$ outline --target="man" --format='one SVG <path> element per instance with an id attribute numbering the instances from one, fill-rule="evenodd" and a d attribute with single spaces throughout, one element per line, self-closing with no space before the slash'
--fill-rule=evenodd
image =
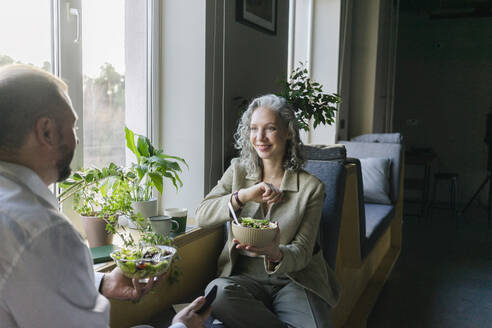
<path id="1" fill-rule="evenodd" d="M 26 65 L 12 65 L 0 69 L 0 322 L 2 327 L 109 327 L 109 302 L 106 297 L 118 299 L 138 300 L 154 286 L 153 278 L 145 286 L 125 277 L 118 268 L 107 274 L 94 274 L 89 251 L 80 235 L 58 210 L 57 200 L 47 187 L 51 184 L 69 177 L 71 162 L 77 142 L 75 127 L 77 116 L 72 107 L 65 82 L 46 72 Z M 172 327 L 200 327 L 210 310 L 200 316 L 194 312 L 205 302 L 201 296 L 174 318 Z"/>

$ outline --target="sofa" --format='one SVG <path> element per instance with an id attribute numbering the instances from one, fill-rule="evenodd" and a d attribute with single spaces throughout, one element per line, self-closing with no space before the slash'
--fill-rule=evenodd
<path id="1" fill-rule="evenodd" d="M 403 201 L 403 153 L 403 145 L 399 143 L 389 143 L 377 141 L 368 142 L 340 141 L 346 150 L 347 156 L 345 163 L 347 174 L 346 189 L 342 213 L 336 271 L 336 275 L 342 286 L 342 291 L 339 303 L 333 310 L 334 327 L 365 327 L 369 315 L 377 299 L 399 256 L 401 248 L 401 232 Z M 383 171 L 386 176 L 383 182 L 384 187 L 374 186 L 374 178 L 371 174 L 370 166 L 377 172 Z M 379 194 L 382 188 L 386 195 Z M 368 194 L 376 189 L 376 194 Z"/>
<path id="2" fill-rule="evenodd" d="M 390 224 L 396 213 L 396 206 L 400 196 L 400 183 L 402 176 L 403 145 L 399 143 L 356 142 L 355 142 L 343 141 L 339 143 L 344 145 L 346 149 L 348 158 L 346 162 L 355 164 L 357 168 L 358 188 L 357 192 L 359 196 L 359 211 L 361 248 L 362 256 L 366 257 L 380 237 Z M 387 186 L 387 192 L 388 197 L 387 201 L 378 201 L 378 197 L 368 197 L 365 193 L 373 192 L 378 187 L 369 188 L 372 190 L 367 190 L 364 184 L 368 182 L 361 179 L 364 175 L 361 160 L 367 165 L 376 165 L 380 163 L 374 164 L 369 160 L 374 158 L 387 159 L 388 166 L 385 178 L 382 173 L 374 180 L 386 178 Z M 381 181 L 368 181 L 374 183 L 384 183 Z"/>

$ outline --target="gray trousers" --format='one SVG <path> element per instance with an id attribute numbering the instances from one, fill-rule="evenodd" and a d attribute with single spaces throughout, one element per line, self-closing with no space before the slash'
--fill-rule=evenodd
<path id="1" fill-rule="evenodd" d="M 226 327 L 237 328 L 243 327 L 252 328 L 256 327 L 281 328 L 291 327 L 300 328 L 327 328 L 332 327 L 331 322 L 330 308 L 322 299 L 294 283 L 287 277 L 268 276 L 263 269 L 263 273 L 257 273 L 253 276 L 249 274 L 238 274 L 228 277 L 217 278 L 207 285 L 206 293 L 215 285 L 218 285 L 217 296 L 212 305 L 212 312 L 215 317 L 223 322 Z M 258 267 L 256 263 L 248 268 Z M 257 261 L 252 259 L 247 262 Z M 263 262 L 261 258 L 261 268 Z"/>

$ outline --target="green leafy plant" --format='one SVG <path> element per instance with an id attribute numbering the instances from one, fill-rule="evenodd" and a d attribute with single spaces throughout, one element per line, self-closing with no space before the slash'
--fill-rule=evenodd
<path id="1" fill-rule="evenodd" d="M 82 216 L 88 216 L 99 217 L 107 223 L 106 232 L 118 234 L 126 246 L 135 244 L 131 234 L 127 233 L 124 228 L 118 225 L 118 219 L 120 215 L 126 215 L 136 222 L 138 226 L 144 224 L 143 219 L 133 214 L 131 204 L 130 191 L 130 187 L 128 183 L 127 172 L 122 168 L 111 162 L 109 166 L 101 169 L 97 168 L 84 169 L 73 172 L 69 178 L 59 184 L 62 191 L 58 198 L 61 203 L 73 195 L 74 199 L 74 210 Z"/>
<path id="2" fill-rule="evenodd" d="M 133 133 L 129 128 L 125 127 L 126 147 L 133 152 L 137 158 L 137 162 L 132 165 L 130 169 L 134 174 L 129 174 L 128 177 L 132 184 L 131 193 L 132 200 L 137 201 L 144 201 L 152 199 L 152 190 L 155 187 L 161 195 L 163 191 L 163 184 L 164 178 L 170 179 L 177 191 L 183 184 L 178 174 L 182 171 L 179 162 L 189 167 L 183 158 L 164 154 L 163 150 L 155 148 L 147 137 Z"/>
<path id="3" fill-rule="evenodd" d="M 313 129 L 320 125 L 330 125 L 334 123 L 335 113 L 337 110 L 337 104 L 341 102 L 341 98 L 335 93 L 331 94 L 323 92 L 323 86 L 310 78 L 307 69 L 304 64 L 300 63 L 300 66 L 294 69 L 291 74 L 289 81 L 280 81 L 282 88 L 277 95 L 286 99 L 288 103 L 292 105 L 295 111 L 298 127 L 300 129 L 307 131 L 310 129 L 310 120 L 313 119 Z"/>

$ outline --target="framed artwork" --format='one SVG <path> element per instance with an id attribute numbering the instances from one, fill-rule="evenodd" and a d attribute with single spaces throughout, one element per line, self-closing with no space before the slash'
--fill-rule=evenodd
<path id="1" fill-rule="evenodd" d="M 236 20 L 239 22 L 264 32 L 272 34 L 276 34 L 277 16 L 277 0 L 236 0 Z"/>

